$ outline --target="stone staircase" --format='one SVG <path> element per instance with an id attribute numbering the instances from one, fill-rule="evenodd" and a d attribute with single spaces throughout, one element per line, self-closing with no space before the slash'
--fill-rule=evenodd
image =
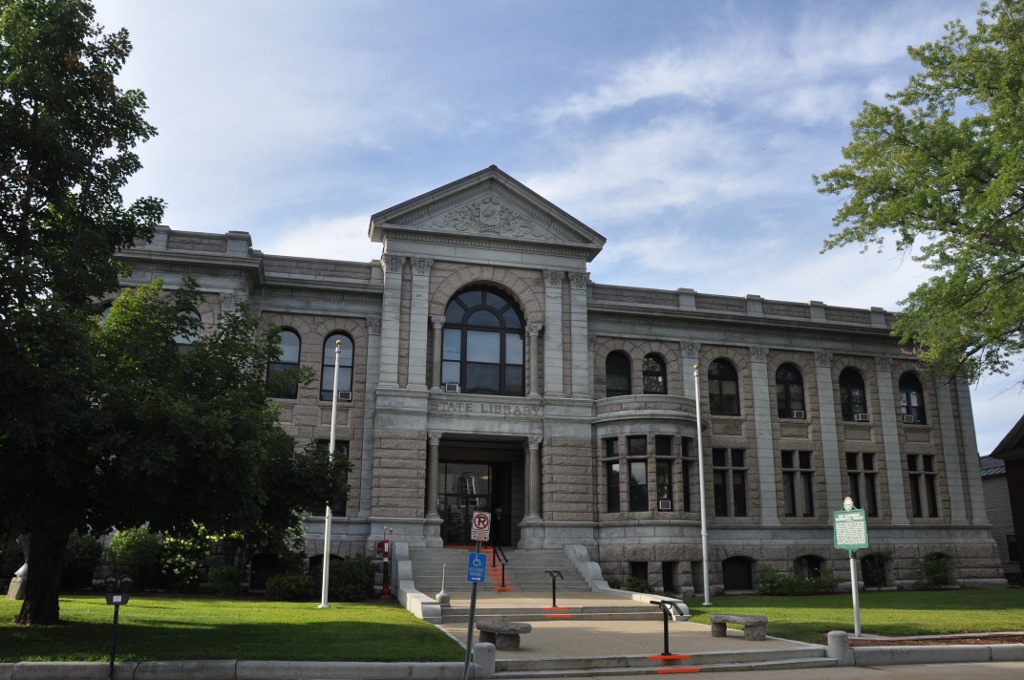
<path id="1" fill-rule="evenodd" d="M 504 576 L 501 562 L 496 559 L 491 548 L 485 546 L 482 550 L 487 556 L 488 565 L 486 581 L 478 585 L 478 593 L 513 592 L 550 593 L 552 580 L 546 571 L 559 571 L 563 577 L 556 582 L 557 592 L 589 592 L 589 588 L 563 551 L 556 549 L 543 549 L 531 550 L 503 548 L 507 561 L 504 565 Z M 421 592 L 432 597 L 442 589 L 442 567 L 446 565 L 444 584 L 445 590 L 455 599 L 469 596 L 473 585 L 465 579 L 471 548 L 410 548 L 409 554 L 416 588 Z"/>

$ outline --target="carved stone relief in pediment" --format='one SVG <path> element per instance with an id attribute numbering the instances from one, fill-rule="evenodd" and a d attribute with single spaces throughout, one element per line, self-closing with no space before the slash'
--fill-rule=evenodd
<path id="1" fill-rule="evenodd" d="M 487 195 L 458 207 L 424 223 L 424 227 L 434 230 L 479 235 L 489 235 L 506 238 L 539 240 L 546 241 L 553 240 L 553 235 L 540 227 L 521 212 L 501 202 L 494 195 Z"/>

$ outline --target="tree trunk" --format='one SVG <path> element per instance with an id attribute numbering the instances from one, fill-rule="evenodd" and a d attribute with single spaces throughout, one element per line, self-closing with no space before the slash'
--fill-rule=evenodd
<path id="1" fill-rule="evenodd" d="M 33 530 L 30 537 L 27 580 L 24 603 L 14 622 L 25 625 L 54 625 L 59 623 L 59 596 L 61 567 L 69 539 L 70 530 Z"/>

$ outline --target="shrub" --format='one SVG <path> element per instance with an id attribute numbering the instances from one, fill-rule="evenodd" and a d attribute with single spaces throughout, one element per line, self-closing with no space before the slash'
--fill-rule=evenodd
<path id="1" fill-rule="evenodd" d="M 160 559 L 161 570 L 166 579 L 170 589 L 179 592 L 192 592 L 196 590 L 201 580 L 201 570 L 206 559 L 210 555 L 205 538 L 165 536 Z"/>
<path id="2" fill-rule="evenodd" d="M 133 582 L 133 588 L 137 593 L 145 590 L 159 570 L 159 562 L 161 546 L 159 537 L 144 526 L 118 531 L 112 538 L 109 546 L 110 566 L 113 573 L 118 576 L 129 576 Z"/>
<path id="3" fill-rule="evenodd" d="M 350 602 L 367 600 L 375 596 L 375 574 L 378 568 L 376 563 L 369 557 L 365 555 L 358 555 L 337 561 L 332 561 L 330 568 L 329 592 L 331 599 Z"/>
<path id="4" fill-rule="evenodd" d="M 305 602 L 315 600 L 317 589 L 317 581 L 313 576 L 296 572 L 288 572 L 271 576 L 267 581 L 265 595 L 266 599 L 276 601 Z"/>
<path id="5" fill-rule="evenodd" d="M 243 575 L 240 569 L 230 566 L 218 566 L 210 569 L 209 574 L 209 578 L 215 593 L 221 597 L 232 597 L 238 595 L 242 590 L 241 583 Z"/>
<path id="6" fill-rule="evenodd" d="M 918 577 L 915 583 L 915 587 L 928 590 L 934 590 L 954 585 L 953 571 L 954 559 L 947 555 L 940 553 L 931 553 L 917 560 L 915 565 Z"/>
<path id="7" fill-rule="evenodd" d="M 789 596 L 827 594 L 837 592 L 840 579 L 836 578 L 831 570 L 823 569 L 818 576 L 807 577 L 800 575 L 784 575 L 775 568 L 765 565 L 758 570 L 758 593 L 764 595 L 782 595 Z"/>
<path id="8" fill-rule="evenodd" d="M 61 589 L 65 591 L 91 588 L 93 576 L 98 565 L 102 554 L 102 546 L 96 538 L 90 535 L 73 532 L 70 536 L 62 566 L 61 575 Z"/>
<path id="9" fill-rule="evenodd" d="M 626 580 L 625 589 L 632 592 L 643 593 L 652 593 L 654 592 L 647 580 L 638 578 L 630 575 Z"/>

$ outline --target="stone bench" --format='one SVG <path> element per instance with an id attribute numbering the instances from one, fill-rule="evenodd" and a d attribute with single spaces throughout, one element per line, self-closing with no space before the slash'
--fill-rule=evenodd
<path id="1" fill-rule="evenodd" d="M 744 626 L 744 636 L 746 640 L 761 641 L 766 640 L 766 625 L 768 620 L 766 616 L 746 615 L 720 614 L 714 613 L 710 615 L 712 637 L 726 637 L 727 622 Z"/>
<path id="2" fill-rule="evenodd" d="M 480 642 L 488 642 L 494 644 L 497 650 L 516 650 L 520 648 L 520 636 L 531 632 L 532 628 L 531 624 L 502 621 L 481 621 L 476 624 L 476 628 L 480 631 Z"/>

